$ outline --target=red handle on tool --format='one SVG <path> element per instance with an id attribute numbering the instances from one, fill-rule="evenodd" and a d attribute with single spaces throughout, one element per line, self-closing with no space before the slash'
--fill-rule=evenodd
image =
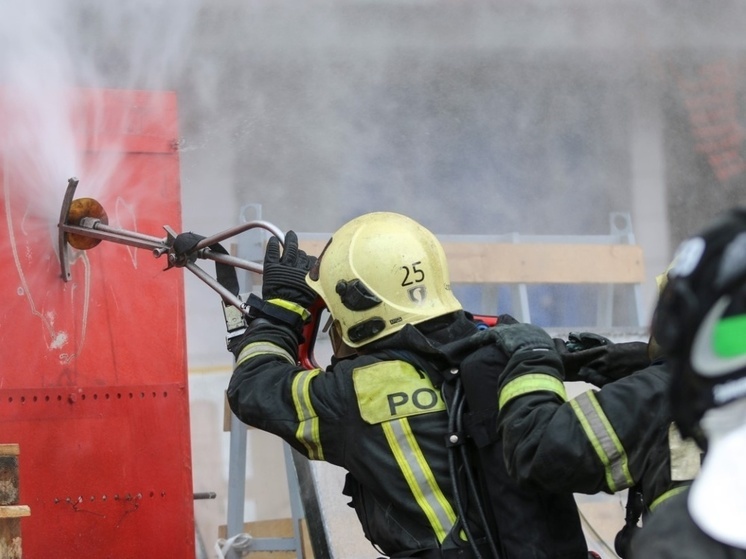
<path id="1" fill-rule="evenodd" d="M 322 315 L 326 306 L 323 300 L 319 296 L 309 309 L 311 316 L 304 326 L 303 331 L 303 340 L 298 349 L 298 356 L 299 364 L 308 369 L 312 369 L 319 368 L 313 353 L 316 340 L 319 329 Z"/>

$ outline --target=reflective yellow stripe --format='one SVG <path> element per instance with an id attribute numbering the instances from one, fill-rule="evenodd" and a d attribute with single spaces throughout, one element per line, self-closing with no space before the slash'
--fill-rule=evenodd
<path id="1" fill-rule="evenodd" d="M 282 299 L 268 299 L 267 302 L 290 311 L 295 313 L 301 316 L 304 321 L 310 317 L 310 312 L 306 309 L 300 305 L 296 303 Z"/>
<path id="2" fill-rule="evenodd" d="M 535 373 L 523 375 L 507 383 L 500 392 L 498 405 L 500 409 L 511 400 L 522 395 L 539 391 L 547 391 L 555 393 L 564 401 L 567 400 L 565 386 L 558 378 L 545 374 Z"/>
<path id="3" fill-rule="evenodd" d="M 291 354 L 282 348 L 274 344 L 267 342 L 256 342 L 248 344 L 244 347 L 237 358 L 235 366 L 238 366 L 248 359 L 256 356 L 269 354 L 279 356 L 291 363 L 295 364 L 296 361 Z"/>
<path id="4" fill-rule="evenodd" d="M 297 374 L 293 381 L 292 388 L 292 394 L 294 403 L 299 421 L 299 425 L 296 434 L 297 439 L 306 447 L 309 459 L 316 460 L 323 460 L 323 451 L 320 440 L 319 425 L 318 417 L 313 407 L 310 395 L 310 384 L 312 379 L 321 372 L 321 368 L 320 369 L 304 370 Z"/>
<path id="5" fill-rule="evenodd" d="M 684 485 L 665 492 L 657 498 L 650 504 L 649 509 L 651 512 L 667 499 L 685 491 L 690 485 Z"/>
<path id="6" fill-rule="evenodd" d="M 594 391 L 590 390 L 581 394 L 571 401 L 570 404 L 595 451 L 604 466 L 607 485 L 611 492 L 616 492 L 634 485 L 634 481 L 629 470 L 628 458 L 622 444 L 595 396 Z"/>
<path id="7" fill-rule="evenodd" d="M 383 423 L 382 426 L 390 447 L 416 501 L 427 517 L 439 541 L 442 542 L 447 536 L 456 520 L 456 516 L 450 504 L 439 487 L 411 429 L 408 419 L 404 418 Z"/>

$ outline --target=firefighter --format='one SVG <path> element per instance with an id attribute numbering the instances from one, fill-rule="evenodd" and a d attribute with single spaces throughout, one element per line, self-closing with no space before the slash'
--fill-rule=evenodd
<path id="1" fill-rule="evenodd" d="M 520 486 L 541 488 L 548 491 L 592 494 L 603 492 L 611 494 L 629 490 L 626 524 L 615 540 L 616 552 L 623 557 L 628 556 L 630 541 L 638 528 L 638 521 L 654 511 L 669 498 L 686 489 L 698 472 L 701 450 L 690 440 L 684 439 L 674 423 L 667 396 L 670 374 L 664 353 L 657 350 L 655 339 L 648 346 L 652 357 L 648 365 L 632 373 L 604 379 L 603 370 L 615 356 L 613 352 L 583 367 L 573 364 L 573 353 L 539 327 L 528 324 L 503 324 L 489 330 L 495 341 L 470 358 L 498 364 L 497 400 L 499 409 L 496 430 L 502 441 L 507 470 Z M 581 393 L 572 399 L 567 398 L 565 381 L 576 380 L 579 369 L 584 376 L 602 387 Z M 462 364 L 461 375 L 468 377 L 468 360 Z M 599 337 L 592 334 L 579 341 L 597 341 Z"/>
<path id="2" fill-rule="evenodd" d="M 243 422 L 280 436 L 303 455 L 343 467 L 348 472 L 343 493 L 350 497 L 365 535 L 380 553 L 396 558 L 485 558 L 586 559 L 588 554 L 573 496 L 518 490 L 508 476 L 494 482 L 503 484 L 504 510 L 518 519 L 524 511 L 522 532 L 501 534 L 488 506 L 465 494 L 464 465 L 469 466 L 450 424 L 448 381 L 457 371 L 440 347 L 471 338 L 480 328 L 451 292 L 444 250 L 433 234 L 415 221 L 396 213 L 374 212 L 353 219 L 335 232 L 317 260 L 298 248 L 296 234 L 288 231 L 282 252 L 277 237 L 270 238 L 265 252 L 262 298 L 250 298 L 251 320 L 242 339 L 230 347 L 237 359 L 227 393 L 231 409 Z M 307 370 L 297 364 L 302 325 L 318 296 L 322 298 L 333 320 L 330 335 L 336 354 L 328 368 Z"/>
<path id="3" fill-rule="evenodd" d="M 746 558 L 746 486 L 743 473 L 743 461 L 746 456 L 746 208 L 738 208 L 722 214 L 703 230 L 680 245 L 670 273 L 670 282 L 662 294 L 654 314 L 652 331 L 659 343 L 669 355 L 672 378 L 669 394 L 674 418 L 682 433 L 695 439 L 706 452 L 701 471 L 689 490 L 666 503 L 643 527 L 632 543 L 633 559 Z"/>

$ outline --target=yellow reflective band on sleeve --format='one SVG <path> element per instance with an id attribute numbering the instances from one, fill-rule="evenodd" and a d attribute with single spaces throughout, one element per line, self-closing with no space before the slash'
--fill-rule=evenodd
<path id="1" fill-rule="evenodd" d="M 611 492 L 615 492 L 625 489 L 635 484 L 629 469 L 628 458 L 622 444 L 592 390 L 588 390 L 569 402 L 594 450 L 604 466 L 607 485 Z"/>
<path id="2" fill-rule="evenodd" d="M 275 344 L 267 342 L 255 342 L 246 345 L 240 353 L 236 361 L 235 368 L 248 359 L 260 355 L 265 355 L 269 354 L 279 356 L 291 363 L 295 364 L 297 362 L 290 353 Z"/>
<path id="3" fill-rule="evenodd" d="M 438 539 L 442 543 L 457 520 L 453 509 L 438 485 L 434 475 L 427 462 L 411 429 L 408 419 L 404 418 L 383 423 L 382 427 L 390 447 L 416 501 L 427 517 Z"/>
<path id="4" fill-rule="evenodd" d="M 654 500 L 649 507 L 649 511 L 652 512 L 661 504 L 668 499 L 676 495 L 685 491 L 689 486 L 688 484 L 670 490 L 665 492 Z"/>
<path id="5" fill-rule="evenodd" d="M 547 391 L 552 392 L 559 396 L 565 402 L 567 398 L 564 383 L 557 378 L 551 375 L 536 373 L 523 375 L 507 383 L 500 392 L 498 406 L 501 408 L 514 398 L 527 394 L 540 391 Z"/>
<path id="6" fill-rule="evenodd" d="M 306 447 L 309 459 L 316 460 L 323 460 L 323 451 L 320 440 L 318 416 L 313 407 L 310 395 L 310 384 L 312 379 L 320 373 L 321 369 L 303 370 L 295 376 L 292 385 L 292 395 L 299 423 L 296 433 L 297 439 Z"/>
<path id="7" fill-rule="evenodd" d="M 287 300 L 281 299 L 268 299 L 267 302 L 290 311 L 295 313 L 301 316 L 304 321 L 310 317 L 310 312 L 302 306 Z"/>

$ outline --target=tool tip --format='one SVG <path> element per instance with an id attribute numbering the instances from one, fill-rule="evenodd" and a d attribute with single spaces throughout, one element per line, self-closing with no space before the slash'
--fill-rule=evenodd
<path id="1" fill-rule="evenodd" d="M 76 226 L 80 225 L 82 220 L 87 217 L 98 219 L 104 224 L 108 224 L 108 216 L 102 205 L 93 198 L 80 198 L 72 201 L 67 218 L 67 224 Z M 94 247 L 100 243 L 102 239 L 98 239 L 73 233 L 67 233 L 67 242 L 76 249 L 83 250 L 87 250 Z"/>

